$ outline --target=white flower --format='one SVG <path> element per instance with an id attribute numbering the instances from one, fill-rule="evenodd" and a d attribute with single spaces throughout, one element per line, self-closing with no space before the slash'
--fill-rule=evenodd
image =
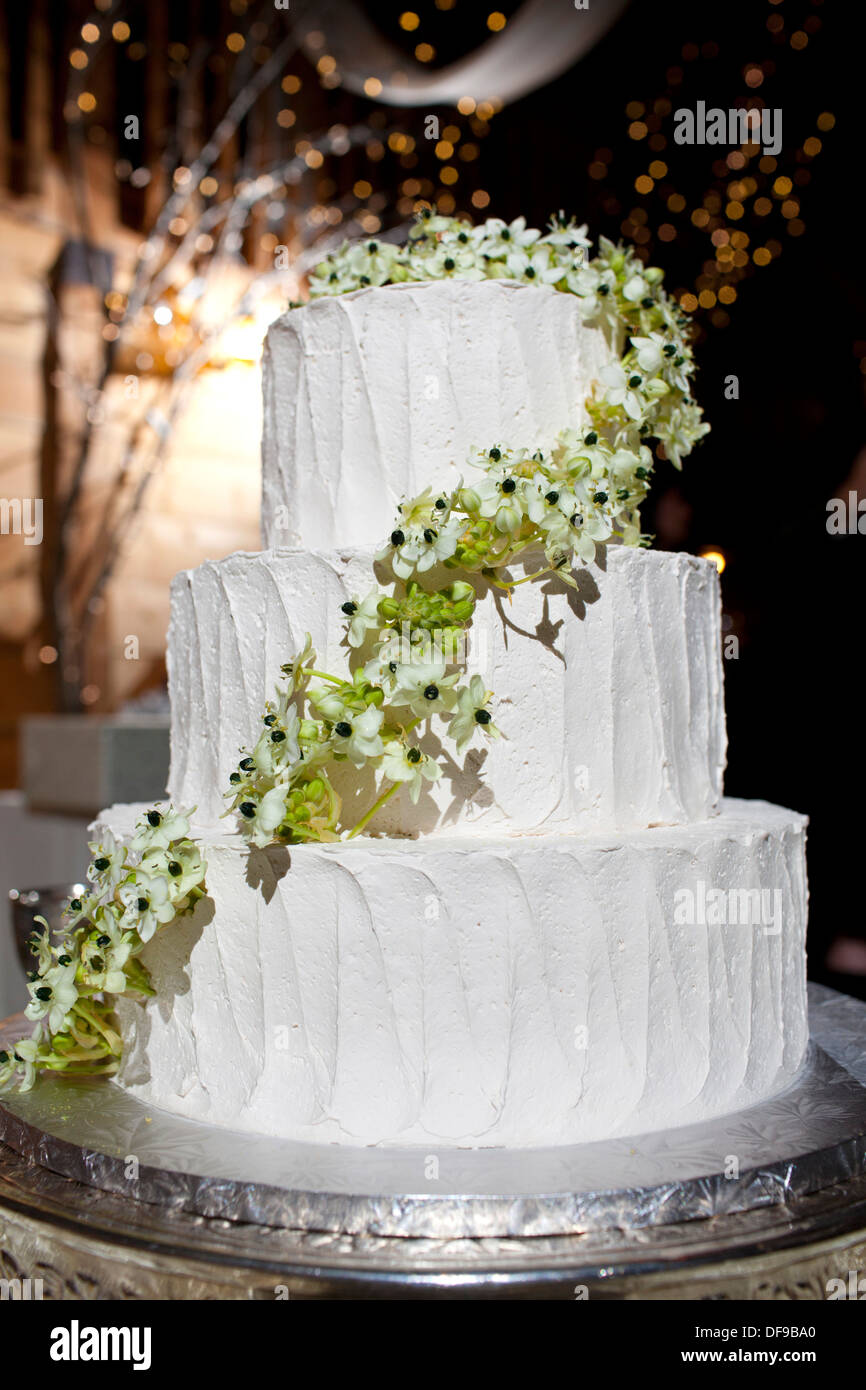
<path id="1" fill-rule="evenodd" d="M 168 847 L 156 847 L 146 852 L 141 861 L 141 868 L 150 875 L 163 878 L 167 886 L 169 898 L 176 912 L 183 910 L 188 894 L 203 883 L 206 869 L 199 847 L 193 840 L 175 843 Z"/>
<path id="2" fill-rule="evenodd" d="M 364 600 L 359 601 L 356 597 L 349 601 L 351 612 L 346 615 L 350 617 L 348 632 L 349 644 L 354 648 L 360 647 L 364 642 L 370 629 L 381 629 L 382 623 L 379 613 L 379 604 L 383 596 L 378 588 L 373 588 Z M 344 605 L 345 613 L 349 605 Z"/>
<path id="3" fill-rule="evenodd" d="M 131 843 L 131 852 L 139 854 L 154 846 L 166 846 L 176 839 L 186 839 L 190 834 L 189 812 L 175 811 L 170 805 L 167 810 L 162 810 L 156 805 L 137 823 L 136 834 Z"/>
<path id="4" fill-rule="evenodd" d="M 26 1092 L 32 1088 L 37 1075 L 36 1064 L 38 1056 L 39 1044 L 44 1034 L 41 1027 L 29 1038 L 18 1039 L 8 1054 L 8 1060 L 0 1069 L 0 1087 L 7 1083 L 16 1072 L 20 1070 L 22 1074 L 19 1086 L 19 1091 Z"/>
<path id="5" fill-rule="evenodd" d="M 270 714 L 266 717 L 271 721 L 260 736 L 251 754 L 256 770 L 265 777 L 273 777 L 288 773 L 295 768 L 300 760 L 300 721 L 296 708 L 281 710 L 280 715 Z"/>
<path id="6" fill-rule="evenodd" d="M 456 710 L 448 725 L 448 734 L 455 740 L 458 752 L 462 752 L 473 736 L 480 729 L 491 738 L 497 738 L 501 735 L 493 723 L 486 706 L 491 693 L 486 689 L 482 678 L 477 674 L 472 676 L 468 686 L 462 688 L 457 694 Z"/>
<path id="7" fill-rule="evenodd" d="M 175 909 L 169 898 L 169 889 L 164 877 L 150 874 L 140 866 L 135 871 L 133 880 L 119 887 L 118 895 L 125 908 L 124 921 L 125 928 L 136 930 L 143 943 L 149 941 L 160 926 L 175 917 Z"/>
<path id="8" fill-rule="evenodd" d="M 334 725 L 333 733 L 335 737 L 334 747 L 337 752 L 345 754 L 356 767 L 361 768 L 368 759 L 375 758 L 383 753 L 383 744 L 379 732 L 384 718 L 383 711 L 371 704 L 361 714 L 345 710 L 343 718 Z"/>
<path id="9" fill-rule="evenodd" d="M 25 1010 L 25 1016 L 33 1022 L 46 1017 L 51 1034 L 62 1030 L 65 1020 L 79 997 L 75 981 L 77 962 L 71 957 L 66 965 L 56 963 L 28 985 L 31 1001 Z"/>
<path id="10" fill-rule="evenodd" d="M 441 769 L 438 764 L 416 747 L 409 747 L 397 740 L 391 740 L 385 746 L 382 766 L 383 775 L 391 782 L 399 782 L 408 784 L 410 798 L 415 805 L 419 800 L 424 780 L 435 781 L 441 779 Z"/>
<path id="11" fill-rule="evenodd" d="M 401 525 L 397 526 L 390 539 L 390 545 L 379 552 L 377 558 L 383 559 L 390 555 L 394 573 L 403 580 L 408 580 L 415 573 L 422 573 L 450 558 L 455 552 L 463 524 L 461 518 L 454 518 L 441 525 L 432 524 L 415 529 L 406 529 Z"/>
<path id="12" fill-rule="evenodd" d="M 101 840 L 88 843 L 88 847 L 93 857 L 86 873 L 87 879 L 96 885 L 95 900 L 105 900 L 111 898 L 117 885 L 126 873 L 126 847 L 117 841 L 111 831 L 106 828 L 101 831 Z"/>
<path id="13" fill-rule="evenodd" d="M 458 674 L 446 676 L 444 660 L 439 661 L 398 664 L 394 677 L 390 698 L 395 705 L 409 707 L 414 715 L 423 719 L 435 713 L 440 713 L 453 707 L 455 697 L 453 687 L 459 678 Z"/>
<path id="14" fill-rule="evenodd" d="M 634 376 L 627 373 L 620 362 L 612 362 L 601 368 L 599 374 L 600 380 L 605 387 L 604 400 L 613 407 L 622 406 L 631 419 L 638 420 L 642 419 L 645 407 L 636 392 L 636 387 L 631 385 Z"/>
<path id="15" fill-rule="evenodd" d="M 275 833 L 286 817 L 288 796 L 291 789 L 289 783 L 281 783 L 270 789 L 257 804 L 252 802 L 241 803 L 245 807 L 255 807 L 251 815 L 247 815 L 243 810 L 241 824 L 244 835 L 251 843 L 259 847 L 265 847 L 273 841 Z"/>
<path id="16" fill-rule="evenodd" d="M 513 278 L 543 284 L 552 284 L 563 278 L 563 271 L 552 259 L 550 249 L 546 246 L 539 244 L 530 249 L 519 249 L 509 252 L 506 261 L 506 267 L 509 275 Z"/>
<path id="17" fill-rule="evenodd" d="M 653 375 L 659 371 L 667 360 L 665 349 L 667 345 L 663 335 L 654 332 L 645 337 L 632 337 L 631 342 L 636 351 L 636 359 L 639 366 L 646 375 Z"/>
<path id="18" fill-rule="evenodd" d="M 622 293 L 624 298 L 630 303 L 637 303 L 649 294 L 649 285 L 642 275 L 635 273 L 628 278 L 623 286 Z"/>

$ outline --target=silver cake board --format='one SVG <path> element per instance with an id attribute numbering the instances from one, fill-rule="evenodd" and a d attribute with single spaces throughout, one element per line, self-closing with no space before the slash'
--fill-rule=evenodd
<path id="1" fill-rule="evenodd" d="M 109 1080 L 72 1080 L 47 1075 L 30 1093 L 5 1095 L 0 1102 L 0 1140 L 25 1160 L 79 1184 L 140 1203 L 210 1219 L 323 1235 L 443 1241 L 552 1238 L 618 1231 L 636 1232 L 788 1204 L 830 1188 L 861 1191 L 866 1172 L 866 1004 L 818 986 L 809 986 L 813 1045 L 796 1084 L 770 1101 L 709 1122 L 646 1135 L 574 1146 L 524 1150 L 364 1147 L 289 1142 L 227 1131 L 145 1106 Z M 20 1015 L 0 1026 L 0 1047 L 29 1029 Z"/>

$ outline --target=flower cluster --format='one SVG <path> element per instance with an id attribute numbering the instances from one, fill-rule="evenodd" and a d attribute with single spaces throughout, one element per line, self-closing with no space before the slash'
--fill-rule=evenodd
<path id="1" fill-rule="evenodd" d="M 334 840 L 360 833 L 383 804 L 404 785 L 416 803 L 425 784 L 441 778 L 441 764 L 419 746 L 415 730 L 435 716 L 444 720 L 444 732 L 461 754 L 475 734 L 500 737 L 487 706 L 492 694 L 477 674 L 462 686 L 463 632 L 471 620 L 476 598 L 473 584 L 461 580 L 435 591 L 426 591 L 414 580 L 404 586 L 395 578 L 394 593 L 375 588 L 366 596 L 347 600 L 342 606 L 354 670 L 344 678 L 316 669 L 310 640 L 296 659 L 282 668 L 285 681 L 275 700 L 266 704 L 261 735 L 252 751 L 244 753 L 230 780 L 230 810 L 236 813 L 242 833 L 254 845 Z M 342 802 L 332 783 L 334 767 L 347 762 L 357 770 L 370 767 L 380 780 L 372 806 L 350 830 L 341 824 Z"/>
<path id="2" fill-rule="evenodd" d="M 566 429 L 558 437 L 551 450 L 512 449 L 503 444 L 473 454 L 468 463 L 481 475 L 461 482 L 451 494 L 439 494 L 434 501 L 430 490 L 401 506 L 397 522 L 378 558 L 390 560 L 396 574 L 407 579 L 437 563 L 469 572 L 481 572 L 491 581 L 522 552 L 533 548 L 544 549 L 550 568 L 559 571 L 565 583 L 575 584 L 569 572 L 573 557 L 584 563 L 594 560 L 597 546 L 613 540 L 634 546 L 650 540 L 640 532 L 639 507 L 650 486 L 653 460 L 650 448 L 639 443 L 634 450 L 614 447 L 594 430 L 581 433 Z M 411 593 L 418 581 L 409 580 Z"/>
<path id="3" fill-rule="evenodd" d="M 44 930 L 30 940 L 37 962 L 28 982 L 30 1001 L 25 1014 L 36 1025 L 31 1037 L 20 1039 L 11 1050 L 0 1050 L 0 1090 L 15 1084 L 22 1090 L 30 1089 L 39 1071 L 50 1070 L 85 1076 L 115 1072 L 122 1051 L 113 1010 L 113 997 L 123 995 L 146 997 L 153 993 L 147 970 L 137 956 L 159 929 L 179 916 L 190 913 L 204 893 L 205 863 L 191 838 L 188 817 L 170 809 L 152 808 L 140 821 L 130 845 L 116 841 L 109 830 L 89 846 L 93 857 L 87 872 L 88 891 L 67 903 L 60 940 L 52 942 L 47 921 L 37 918 Z"/>
<path id="4" fill-rule="evenodd" d="M 344 244 L 313 271 L 310 286 L 311 297 L 343 294 L 368 286 L 448 278 L 471 280 L 506 278 L 574 294 L 583 321 L 603 329 L 612 358 L 601 370 L 586 406 L 590 424 L 614 451 L 638 454 L 642 444 L 657 439 L 676 468 L 708 430 L 689 388 L 695 365 L 689 341 L 689 318 L 662 288 L 663 271 L 645 266 L 633 250 L 600 238 L 598 254 L 590 260 L 586 228 L 560 216 L 552 220 L 547 233 L 527 227 L 522 217 L 509 224 L 493 218 L 477 226 L 424 209 L 403 246 L 377 240 Z"/>
<path id="5" fill-rule="evenodd" d="M 477 226 L 424 209 L 419 216 L 404 246 L 375 239 L 345 244 L 314 269 L 310 283 L 310 296 L 336 295 L 367 287 L 401 282 L 440 279 L 479 280 L 491 278 L 511 279 L 575 290 L 577 275 L 586 262 L 590 246 L 586 228 L 558 218 L 545 235 L 538 229 L 527 228 L 523 217 L 508 224 L 494 217 Z"/>

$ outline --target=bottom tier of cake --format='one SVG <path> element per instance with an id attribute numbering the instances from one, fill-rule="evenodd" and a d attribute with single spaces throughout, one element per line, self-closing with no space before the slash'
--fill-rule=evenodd
<path id="1" fill-rule="evenodd" d="M 154 937 L 143 956 L 159 993 L 146 1006 L 121 1001 L 125 1054 L 119 1083 L 148 1104 L 235 1130 L 320 1142 L 530 1146 L 572 1143 L 681 1125 L 758 1102 L 792 1082 L 807 1045 L 805 977 L 805 818 L 765 803 L 726 801 L 719 817 L 691 826 L 652 828 L 622 836 L 358 841 L 251 852 L 231 835 L 206 842 L 208 897 L 189 918 Z M 114 807 L 100 819 L 119 836 L 129 833 L 136 808 Z"/>

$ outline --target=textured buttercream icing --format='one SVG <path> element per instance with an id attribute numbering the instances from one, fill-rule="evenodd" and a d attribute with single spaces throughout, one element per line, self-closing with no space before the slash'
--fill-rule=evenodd
<path id="1" fill-rule="evenodd" d="M 464 1145 L 572 1143 L 695 1122 L 762 1100 L 793 1081 L 806 1049 L 804 817 L 763 803 L 727 801 L 713 821 L 611 836 L 370 841 L 248 851 L 231 835 L 206 839 L 208 897 L 190 920 L 177 922 L 150 942 L 142 958 L 152 972 L 158 997 L 146 1006 L 119 1001 L 125 1048 L 121 1083 L 143 1101 L 211 1124 L 295 1139 Z M 130 833 L 133 807 L 105 812 L 101 821 L 119 835 Z M 741 905 L 751 889 L 751 918 Z"/>
<path id="2" fill-rule="evenodd" d="M 600 329 L 584 325 L 575 296 L 545 287 L 493 280 L 417 282 L 368 289 L 315 301 L 282 316 L 268 331 L 264 352 L 263 545 L 330 548 L 379 544 L 391 531 L 398 502 L 428 487 L 454 487 L 473 446 L 550 447 L 559 431 L 585 422 L 584 400 L 612 352 Z"/>
<path id="3" fill-rule="evenodd" d="M 518 585 L 511 599 L 480 581 L 480 598 L 470 630 L 468 664 L 495 692 L 494 715 L 505 738 L 470 749 L 459 762 L 447 758 L 443 777 L 413 806 L 405 789 L 377 815 L 373 830 L 406 835 L 451 828 L 474 834 L 624 828 L 701 820 L 715 813 L 721 793 L 725 746 L 718 576 L 712 563 L 691 556 L 610 546 L 596 565 L 577 571 L 577 593 L 556 578 Z M 273 695 L 282 665 L 301 649 L 309 631 L 322 666 L 340 675 L 346 668 L 342 603 L 367 593 L 373 582 L 373 553 L 280 551 L 237 555 L 178 575 L 173 583 L 168 655 L 172 713 L 172 757 L 169 792 L 176 804 L 196 807 L 199 821 L 212 824 L 225 810 L 224 795 L 243 746 L 251 747 L 260 732 L 265 700 Z M 372 781 L 342 767 L 333 778 L 341 793 L 357 797 L 357 818 L 375 798 Z M 428 732 L 418 740 L 424 750 L 439 752 L 438 735 Z"/>

